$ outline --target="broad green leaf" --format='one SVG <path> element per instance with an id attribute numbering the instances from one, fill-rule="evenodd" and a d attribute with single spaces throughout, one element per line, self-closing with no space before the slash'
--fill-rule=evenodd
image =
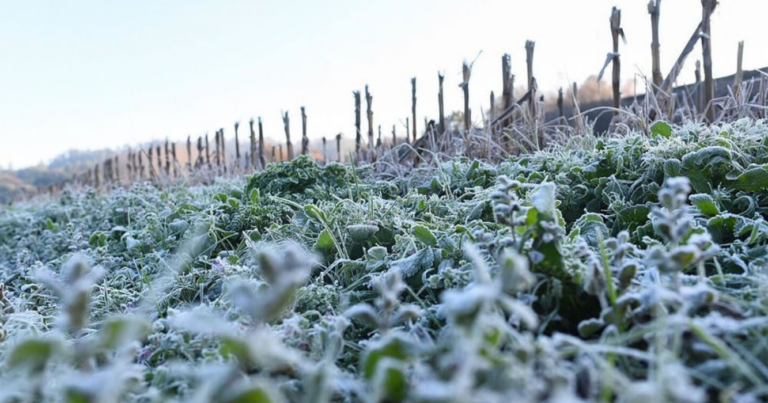
<path id="1" fill-rule="evenodd" d="M 743 172 L 736 177 L 731 185 L 734 189 L 753 192 L 765 191 L 768 187 L 768 170 L 761 167 L 759 168 L 753 168 Z"/>
<path id="2" fill-rule="evenodd" d="M 323 230 L 319 235 L 315 243 L 314 248 L 319 251 L 325 253 L 332 252 L 335 248 L 335 242 L 331 234 L 327 230 Z"/>
<path id="3" fill-rule="evenodd" d="M 673 128 L 667 122 L 663 121 L 656 121 L 651 127 L 651 136 L 654 138 L 660 136 L 666 138 L 670 138 L 673 133 Z"/>
<path id="4" fill-rule="evenodd" d="M 539 185 L 532 191 L 531 198 L 531 202 L 533 206 L 540 214 L 545 219 L 551 219 L 555 218 L 556 206 L 555 184 L 551 182 L 547 182 Z"/>
<path id="5" fill-rule="evenodd" d="M 706 194 L 694 194 L 689 197 L 692 204 L 697 207 L 700 212 L 704 215 L 710 217 L 716 216 L 720 212 L 714 200 L 710 195 Z"/>
<path id="6" fill-rule="evenodd" d="M 371 343 L 363 358 L 363 371 L 365 379 L 371 380 L 375 374 L 379 363 L 383 358 L 388 357 L 401 361 L 408 359 L 407 345 L 406 341 L 400 335 L 392 334 L 378 341 Z"/>
<path id="7" fill-rule="evenodd" d="M 23 341 L 16 345 L 10 353 L 7 359 L 6 364 L 8 368 L 26 367 L 35 372 L 39 372 L 43 370 L 48 362 L 59 349 L 60 345 L 56 340 L 39 338 L 31 338 Z"/>
<path id="8" fill-rule="evenodd" d="M 428 246 L 437 246 L 437 239 L 429 229 L 421 225 L 417 225 L 413 227 L 412 231 L 415 237 L 421 242 Z"/>

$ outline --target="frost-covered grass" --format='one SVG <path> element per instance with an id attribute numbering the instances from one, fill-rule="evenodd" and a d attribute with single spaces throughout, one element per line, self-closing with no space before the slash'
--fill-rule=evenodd
<path id="1" fill-rule="evenodd" d="M 768 124 L 745 120 L 715 128 L 654 126 L 649 137 L 638 133 L 606 138 L 572 138 L 563 145 L 493 165 L 466 159 L 451 159 L 393 178 L 372 167 L 320 166 L 303 157 L 242 180 L 221 180 L 209 186 L 156 188 L 146 183 L 102 194 L 91 191 L 66 191 L 57 199 L 41 198 L 0 211 L 0 402 L 156 402 L 340 402 L 713 401 L 751 402 L 768 399 L 767 288 Z"/>

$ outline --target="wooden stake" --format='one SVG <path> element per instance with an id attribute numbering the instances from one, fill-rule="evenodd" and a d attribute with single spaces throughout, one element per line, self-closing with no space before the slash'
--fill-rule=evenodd
<path id="1" fill-rule="evenodd" d="M 169 142 L 167 138 L 166 138 L 164 147 L 165 157 L 165 172 L 166 176 L 170 176 L 170 165 L 171 167 L 170 155 Z"/>
<path id="2" fill-rule="evenodd" d="M 393 125 L 392 128 L 392 144 L 391 142 L 392 147 L 395 147 L 397 145 L 396 130 L 396 125 Z"/>
<path id="3" fill-rule="evenodd" d="M 236 159 L 235 167 L 239 167 L 240 165 L 240 157 L 241 159 L 239 144 L 239 136 L 238 132 L 239 126 L 240 125 L 239 121 L 236 121 L 234 125 L 235 137 Z"/>
<path id="4" fill-rule="evenodd" d="M 302 155 L 307 155 L 309 150 L 309 140 L 307 134 L 307 116 L 305 112 L 305 107 L 303 106 L 301 107 L 302 127 L 302 152 L 301 150 Z"/>
<path id="5" fill-rule="evenodd" d="M 279 162 L 283 162 L 283 148 L 281 143 L 278 147 L 279 149 Z"/>
<path id="6" fill-rule="evenodd" d="M 701 63 L 698 59 L 695 64 L 695 78 L 696 98 L 698 113 L 703 113 L 704 109 L 704 91 L 701 84 Z"/>
<path id="7" fill-rule="evenodd" d="M 153 147 L 151 144 L 148 148 L 148 153 L 147 157 L 149 169 L 148 171 L 150 178 L 154 178 L 155 173 L 154 169 L 153 160 Z"/>
<path id="8" fill-rule="evenodd" d="M 439 90 L 438 95 L 439 117 L 439 128 L 440 134 L 445 133 L 446 129 L 445 119 L 444 102 L 444 94 L 443 90 L 444 74 L 438 71 Z"/>
<path id="9" fill-rule="evenodd" d="M 405 141 L 406 143 L 410 143 L 410 122 L 410 118 L 406 117 L 406 134 Z"/>
<path id="10" fill-rule="evenodd" d="M 220 142 L 221 142 L 220 137 L 220 132 L 217 130 L 215 134 L 215 161 L 217 166 L 220 170 L 221 165 L 221 161 Z"/>
<path id="11" fill-rule="evenodd" d="M 374 147 L 374 136 L 373 123 L 372 100 L 372 96 L 368 89 L 368 85 L 365 85 L 366 112 L 368 127 L 368 149 L 369 157 Z"/>
<path id="12" fill-rule="evenodd" d="M 249 164 L 252 169 L 256 167 L 256 138 L 254 128 L 254 121 L 252 117 L 249 121 L 250 137 L 250 155 Z"/>
<path id="13" fill-rule="evenodd" d="M 187 170 L 191 172 L 192 168 L 192 152 L 191 135 L 188 135 L 187 142 L 187 162 L 186 166 Z"/>
<path id="14" fill-rule="evenodd" d="M 513 86 L 514 77 L 511 71 L 511 56 L 505 53 L 502 57 L 502 106 L 505 113 L 511 108 L 514 101 Z M 507 127 L 508 118 L 502 119 L 501 126 L 503 127 Z"/>
<path id="15" fill-rule="evenodd" d="M 559 113 L 559 117 L 563 118 L 564 116 L 564 98 L 563 89 L 561 86 L 558 91 L 558 96 L 557 105 Z"/>
<path id="16" fill-rule="evenodd" d="M 203 163 L 203 153 L 202 138 L 203 137 L 199 136 L 197 142 L 197 158 L 195 166 L 195 169 L 199 169 L 201 167 Z"/>
<path id="17" fill-rule="evenodd" d="M 741 93 L 741 89 L 743 81 L 743 64 L 742 66 L 743 61 L 744 41 L 740 41 L 738 44 L 737 63 L 737 69 L 734 86 L 734 93 L 737 100 L 739 99 Z"/>
<path id="18" fill-rule="evenodd" d="M 702 6 L 702 34 L 701 38 L 703 57 L 704 81 L 705 79 L 704 92 L 704 99 L 706 111 L 706 117 L 711 124 L 715 118 L 715 108 L 711 103 L 714 98 L 714 83 L 712 67 L 711 32 L 711 23 L 710 18 L 717 0 L 701 0 Z"/>
<path id="19" fill-rule="evenodd" d="M 619 53 L 619 38 L 622 32 L 621 25 L 621 12 L 618 8 L 613 7 L 610 19 L 610 25 L 612 34 L 613 46 L 613 75 L 612 73 L 613 96 L 614 116 L 618 116 L 619 112 L 621 98 L 620 85 L 620 71 L 621 69 Z"/>
<path id="20" fill-rule="evenodd" d="M 158 169 L 157 172 L 158 176 L 163 172 L 162 170 L 161 151 L 161 145 L 159 144 L 156 146 L 157 156 Z"/>
<path id="21" fill-rule="evenodd" d="M 206 133 L 205 138 L 205 161 L 209 168 L 211 167 L 210 157 L 209 148 L 209 140 L 208 133 Z"/>
<path id="22" fill-rule="evenodd" d="M 535 94 L 536 90 L 534 85 L 533 64 L 534 51 L 535 47 L 535 42 L 528 40 L 525 45 L 526 53 L 526 62 L 527 70 L 528 86 L 529 100 L 528 100 L 531 118 L 534 119 L 536 115 L 535 111 L 536 107 L 536 98 Z"/>
<path id="23" fill-rule="evenodd" d="M 327 164 L 328 159 L 327 157 L 326 138 L 324 135 L 322 138 L 322 145 L 323 161 L 323 165 Z"/>
<path id="24" fill-rule="evenodd" d="M 338 162 L 342 162 L 341 147 L 341 140 L 342 134 L 340 133 L 339 132 L 336 136 L 336 144 L 337 156 Z"/>
<path id="25" fill-rule="evenodd" d="M 648 11 L 651 17 L 652 31 L 652 42 L 651 46 L 652 52 L 652 79 L 655 87 L 660 88 L 663 81 L 660 65 L 660 54 L 659 31 L 660 7 L 661 0 L 650 0 L 648 7 Z"/>
<path id="26" fill-rule="evenodd" d="M 293 159 L 293 143 L 291 143 L 291 121 L 288 117 L 288 110 L 283 115 L 283 128 L 285 131 L 285 149 L 288 153 L 288 159 L 289 161 Z M 284 160 L 283 159 L 283 153 L 284 152 L 280 151 L 280 161 Z"/>
<path id="27" fill-rule="evenodd" d="M 174 177 L 178 177 L 178 168 L 179 164 L 177 159 L 175 142 L 171 144 L 171 153 L 173 161 L 173 173 Z"/>
<path id="28" fill-rule="evenodd" d="M 263 129 L 261 117 L 258 118 L 259 138 L 259 150 L 258 148 L 259 155 L 260 169 L 264 169 L 266 166 L 264 154 L 264 145 L 265 147 L 264 140 Z M 274 148 L 273 146 L 272 155 L 272 160 L 274 160 Z"/>
<path id="29" fill-rule="evenodd" d="M 462 88 L 464 97 L 464 125 L 465 131 L 469 132 L 471 124 L 471 119 L 469 105 L 469 81 L 471 73 L 470 67 L 465 60 L 462 65 L 463 81 L 460 87 Z"/>
<path id="30" fill-rule="evenodd" d="M 355 128 L 356 132 L 355 143 L 355 163 L 359 163 L 361 155 L 361 145 L 362 141 L 361 126 L 361 100 L 359 91 L 353 91 L 354 100 L 355 104 Z"/>
<path id="31" fill-rule="evenodd" d="M 220 134 L 221 150 L 221 163 L 225 174 L 227 172 L 226 157 L 226 151 L 224 133 L 224 128 L 220 128 L 219 130 Z"/>
<path id="32" fill-rule="evenodd" d="M 417 107 L 416 100 L 417 102 L 416 93 L 416 77 L 411 78 L 412 92 L 412 142 L 415 143 L 417 136 L 417 124 L 416 113 Z"/>
<path id="33" fill-rule="evenodd" d="M 276 148 L 273 144 L 271 152 L 271 161 L 272 163 L 276 162 Z"/>
<path id="34" fill-rule="evenodd" d="M 488 126 L 489 126 L 488 129 L 492 135 L 494 131 L 493 124 L 493 123 L 496 119 L 496 115 L 495 96 L 494 91 L 491 91 L 490 96 L 490 118 Z"/>

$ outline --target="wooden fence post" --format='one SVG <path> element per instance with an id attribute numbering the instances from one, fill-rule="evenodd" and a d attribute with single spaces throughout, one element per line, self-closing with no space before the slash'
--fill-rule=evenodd
<path id="1" fill-rule="evenodd" d="M 196 160 L 195 169 L 199 169 L 202 166 L 203 162 L 203 151 L 202 140 L 202 136 L 198 136 L 197 143 L 197 158 Z"/>
<path id="2" fill-rule="evenodd" d="M 703 98 L 704 92 L 701 83 L 701 63 L 698 59 L 695 64 L 695 79 L 696 97 L 697 109 L 698 113 L 704 113 L 704 96 Z"/>
<path id="3" fill-rule="evenodd" d="M 471 112 L 469 108 L 469 82 L 471 73 L 471 69 L 465 60 L 462 66 L 463 83 L 459 86 L 463 89 L 464 103 L 464 123 L 465 129 L 468 133 L 470 131 L 471 123 Z"/>
<path id="4" fill-rule="evenodd" d="M 289 118 L 288 111 L 284 111 L 283 118 L 284 128 L 286 139 L 286 144 L 287 158 L 289 161 L 293 159 L 293 152 L 292 145 L 290 137 L 290 123 Z M 281 150 L 280 154 L 281 162 L 283 157 Z"/>
<path id="5" fill-rule="evenodd" d="M 206 163 L 209 168 L 211 167 L 210 156 L 209 142 L 209 138 L 208 133 L 206 133 L 205 138 L 205 159 Z"/>
<path id="6" fill-rule="evenodd" d="M 302 149 L 301 151 L 302 155 L 307 155 L 309 151 L 309 140 L 307 134 L 307 116 L 305 112 L 305 107 L 303 106 L 301 107 L 302 127 Z"/>
<path id="7" fill-rule="evenodd" d="M 150 144 L 148 148 L 147 161 L 148 159 L 148 168 L 149 166 L 148 172 L 150 179 L 153 179 L 155 175 L 154 165 L 153 160 L 153 146 Z"/>
<path id="8" fill-rule="evenodd" d="M 411 142 L 410 129 L 410 118 L 408 117 L 406 117 L 406 134 L 405 141 L 406 143 L 410 143 Z"/>
<path id="9" fill-rule="evenodd" d="M 234 125 L 235 137 L 235 147 L 236 155 L 235 153 L 236 161 L 234 165 L 234 166 L 239 168 L 241 155 L 240 154 L 239 139 L 239 135 L 238 130 L 240 125 L 239 121 L 236 121 Z"/>
<path id="10" fill-rule="evenodd" d="M 217 130 L 215 133 L 215 162 L 217 166 L 217 169 L 220 170 L 221 165 L 221 161 L 220 142 L 221 142 L 220 137 L 220 132 Z"/>
<path id="11" fill-rule="evenodd" d="M 261 117 L 258 118 L 259 138 L 259 147 L 258 151 L 259 155 L 260 168 L 263 170 L 266 166 L 264 154 L 264 145 L 265 147 L 264 140 L 263 129 Z M 274 160 L 274 148 L 273 146 L 272 155 L 272 160 Z"/>
<path id="12" fill-rule="evenodd" d="M 564 116 L 564 100 L 563 89 L 561 86 L 558 91 L 558 94 L 557 105 L 559 113 L 559 117 L 563 118 Z"/>
<path id="13" fill-rule="evenodd" d="M 272 163 L 277 162 L 276 159 L 276 146 L 273 145 L 271 148 L 272 148 L 271 153 L 271 161 Z"/>
<path id="14" fill-rule="evenodd" d="M 440 72 L 438 72 L 439 91 L 438 94 L 439 118 L 439 129 L 441 136 L 446 130 L 445 120 L 444 101 L 444 94 L 443 90 L 444 74 Z"/>
<path id="15" fill-rule="evenodd" d="M 744 41 L 740 41 L 738 44 L 737 63 L 737 69 L 734 86 L 734 94 L 737 99 L 737 101 L 741 94 L 741 89 L 743 81 L 743 59 L 744 45 Z"/>
<path id="16" fill-rule="evenodd" d="M 115 155 L 114 160 L 115 179 L 118 181 L 120 181 L 119 159 L 119 155 Z"/>
<path id="17" fill-rule="evenodd" d="M 322 138 L 322 147 L 323 161 L 323 165 L 326 165 L 328 160 L 327 155 L 326 141 L 326 137 L 324 135 Z"/>
<path id="18" fill-rule="evenodd" d="M 164 149 L 165 157 L 165 172 L 166 176 L 170 176 L 170 168 L 171 164 L 170 157 L 169 140 L 166 137 Z"/>
<path id="19" fill-rule="evenodd" d="M 340 133 L 339 132 L 336 136 L 336 142 L 337 158 L 338 162 L 342 162 L 341 147 L 341 140 L 342 134 Z"/>
<path id="20" fill-rule="evenodd" d="M 392 127 L 392 141 L 391 145 L 393 149 L 397 144 L 396 131 L 396 125 L 393 124 Z"/>
<path id="21" fill-rule="evenodd" d="M 535 113 L 536 106 L 536 91 L 533 73 L 533 61 L 535 45 L 535 42 L 528 40 L 525 45 L 526 53 L 527 76 L 528 80 L 528 88 L 529 98 L 528 100 L 531 118 L 535 120 L 536 112 Z"/>
<path id="22" fill-rule="evenodd" d="M 356 133 L 355 142 L 355 164 L 359 163 L 361 152 L 362 135 L 361 132 L 361 99 L 359 91 L 353 91 L 353 95 L 355 104 L 355 129 Z"/>
<path id="23" fill-rule="evenodd" d="M 412 134 L 413 139 L 412 142 L 414 143 L 416 142 L 417 134 L 417 128 L 416 109 L 417 111 L 416 104 L 417 99 L 416 96 L 416 77 L 411 78 L 412 94 Z"/>
<path id="24" fill-rule="evenodd" d="M 495 97 L 494 91 L 491 91 L 490 96 L 490 116 L 489 120 L 488 129 L 492 135 L 494 131 L 493 124 L 496 118 L 496 114 Z"/>
<path id="25" fill-rule="evenodd" d="M 219 130 L 220 134 L 221 150 L 221 163 L 225 174 L 227 172 L 226 157 L 226 151 L 224 133 L 224 128 L 220 128 Z"/>
<path id="26" fill-rule="evenodd" d="M 368 149 L 369 159 L 374 147 L 374 136 L 373 123 L 372 100 L 372 96 L 368 89 L 368 85 L 365 85 L 365 96 L 367 108 L 366 107 L 366 112 L 368 127 Z"/>
<path id="27" fill-rule="evenodd" d="M 171 152 L 173 163 L 173 175 L 174 177 L 178 177 L 178 162 L 176 152 L 176 144 L 174 141 L 171 145 Z"/>
<path id="28" fill-rule="evenodd" d="M 283 148 L 281 143 L 279 146 L 278 144 L 279 152 L 279 161 L 282 162 L 283 162 Z"/>
<path id="29" fill-rule="evenodd" d="M 158 152 L 156 154 L 157 156 L 158 170 L 157 173 L 159 177 L 162 172 L 162 168 L 161 153 L 161 146 L 159 143 L 156 147 L 156 151 Z"/>
<path id="30" fill-rule="evenodd" d="M 502 105 L 504 113 L 509 115 L 509 110 L 514 102 L 513 97 L 513 76 L 511 70 L 511 56 L 505 53 L 502 57 Z M 504 118 L 501 123 L 502 128 L 507 126 L 508 118 Z"/>
<path id="31" fill-rule="evenodd" d="M 249 121 L 250 137 L 250 156 L 249 163 L 252 169 L 255 169 L 256 165 L 256 140 L 254 128 L 254 121 L 252 117 Z"/>
<path id="32" fill-rule="evenodd" d="M 621 12 L 618 8 L 613 7 L 610 19 L 610 25 L 612 34 L 613 48 L 613 70 L 612 74 L 613 96 L 614 116 L 618 116 L 619 112 L 621 98 L 620 85 L 620 68 L 621 70 L 619 51 L 619 38 L 622 33 L 621 22 Z"/>
<path id="33" fill-rule="evenodd" d="M 714 97 L 714 84 L 712 68 L 711 45 L 711 15 L 717 0 L 701 0 L 702 6 L 702 33 L 701 37 L 703 57 L 704 78 L 705 82 L 704 89 L 704 99 L 706 111 L 706 117 L 711 124 L 715 118 L 715 108 L 711 103 Z"/>
<path id="34" fill-rule="evenodd" d="M 652 52 L 652 80 L 655 87 L 660 88 L 663 81 L 660 65 L 660 54 L 659 31 L 660 7 L 661 0 L 650 0 L 648 7 L 648 11 L 651 17 L 652 31 L 652 42 L 651 46 Z"/>
<path id="35" fill-rule="evenodd" d="M 187 142 L 187 162 L 186 166 L 188 171 L 192 171 L 192 150 L 191 139 L 191 135 L 188 135 Z"/>

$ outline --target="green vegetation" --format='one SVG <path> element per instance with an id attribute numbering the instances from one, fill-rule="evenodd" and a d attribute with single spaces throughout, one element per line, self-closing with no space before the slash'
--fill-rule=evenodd
<path id="1" fill-rule="evenodd" d="M 0 402 L 167 402 L 394 402 L 759 401 L 768 398 L 766 272 L 768 261 L 768 124 L 743 120 L 719 127 L 652 125 L 650 132 L 604 137 L 573 137 L 549 150 L 515 157 L 496 165 L 462 158 L 439 161 L 392 180 L 384 167 L 319 166 L 306 157 L 270 167 L 244 180 L 219 180 L 210 186 L 157 188 L 145 183 L 107 193 L 64 191 L 59 199 L 41 198 L 0 211 Z"/>

